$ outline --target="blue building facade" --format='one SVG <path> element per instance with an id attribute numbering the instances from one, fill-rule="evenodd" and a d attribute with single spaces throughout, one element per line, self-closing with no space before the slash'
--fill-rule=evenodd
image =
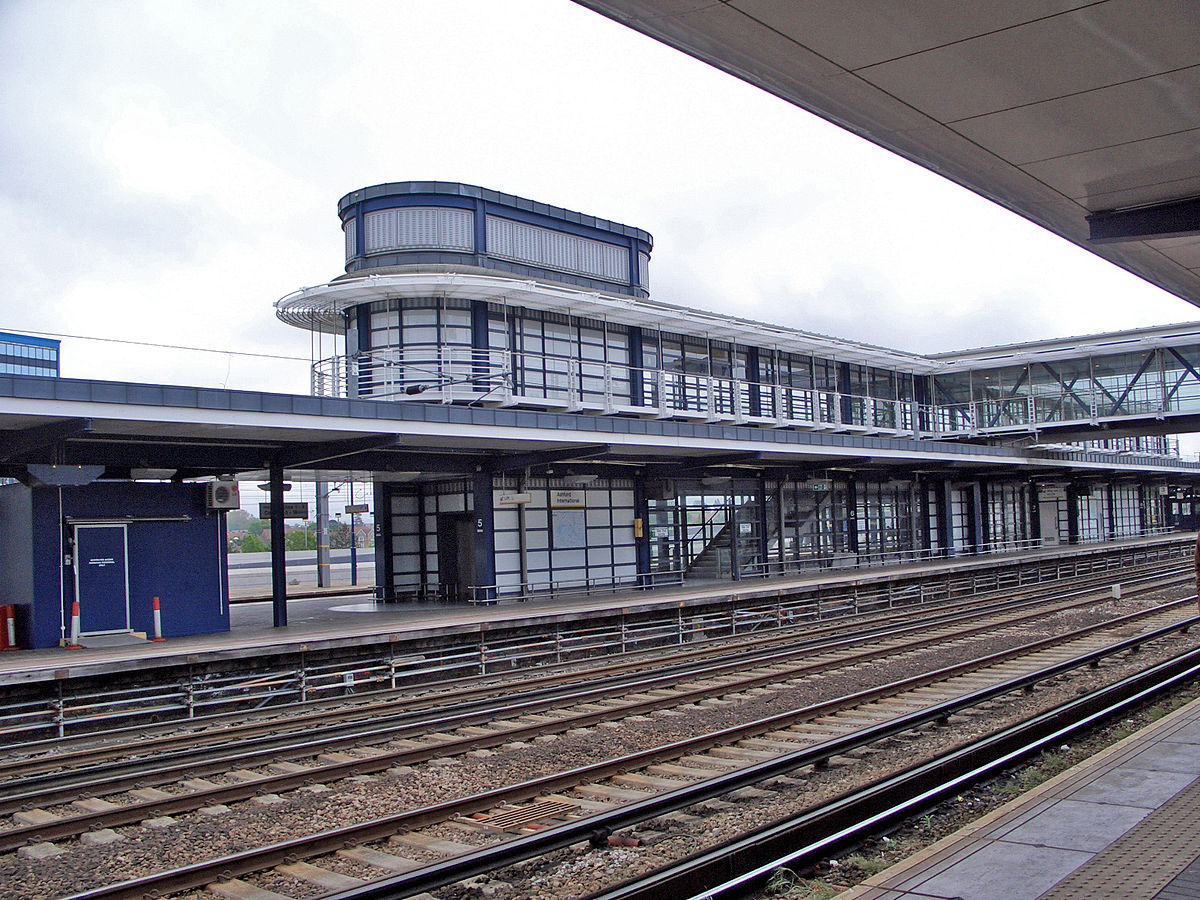
<path id="1" fill-rule="evenodd" d="M 60 341 L 51 339 L 4 332 L 0 332 L 0 374 L 32 375 L 50 377 L 57 377 L 60 373 L 59 355 L 60 351 Z"/>
<path id="2" fill-rule="evenodd" d="M 153 597 L 160 597 L 165 637 L 228 631 L 229 621 L 224 515 L 205 507 L 205 485 L 100 480 L 86 485 L 0 485 L 0 520 L 4 525 L 4 540 L 0 542 L 0 593 L 17 607 L 17 646 L 29 648 L 55 647 L 70 637 L 72 605 L 79 601 L 83 641 L 90 635 L 130 633 L 153 636 Z"/>

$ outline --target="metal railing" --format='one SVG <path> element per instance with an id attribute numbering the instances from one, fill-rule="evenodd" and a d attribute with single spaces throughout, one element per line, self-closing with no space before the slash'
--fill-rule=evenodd
<path id="1" fill-rule="evenodd" d="M 935 438 L 1029 431 L 1046 424 L 1160 414 L 1166 410 L 1200 409 L 1200 397 L 1193 402 L 1176 396 L 1160 402 L 1128 398 L 1118 406 L 1103 404 L 1095 387 L 1056 394 L 1035 394 L 958 403 L 929 404 L 820 389 L 751 381 L 717 374 L 644 368 L 609 362 L 526 352 L 441 346 L 434 348 L 402 348 L 328 357 L 311 366 L 312 395 L 386 400 L 407 399 L 445 403 L 475 403 L 608 414 L 631 413 L 673 419 L 782 427 L 862 430 L 923 438 Z"/>
<path id="2" fill-rule="evenodd" d="M 1041 538 L 1003 540 L 955 547 L 952 554 L 947 548 L 845 552 L 740 563 L 738 567 L 738 579 L 755 579 L 809 574 L 844 569 L 866 569 L 952 559 L 969 559 L 981 556 L 996 556 L 1040 549 L 1046 546 Z M 592 594 L 607 593 L 639 587 L 714 583 L 714 578 L 690 576 L 687 567 L 680 569 L 654 569 L 642 575 L 543 580 L 517 584 L 501 583 L 484 587 L 472 586 L 469 591 L 474 596 L 486 596 L 490 599 L 472 601 L 479 603 L 524 601 L 551 596 L 566 598 Z M 1120 535 L 1077 541 L 1073 546 L 1083 545 L 1094 546 L 1112 541 L 1142 537 L 1161 537 L 1176 532 L 1174 526 L 1160 526 Z M 733 574 L 731 552 L 728 548 L 717 548 L 725 554 L 716 564 L 717 581 L 726 581 Z"/>
<path id="3" fill-rule="evenodd" d="M 1191 558 L 1194 544 L 1191 538 L 1073 553 L 1069 556 L 1013 560 L 982 568 L 952 569 L 874 580 L 791 586 L 752 597 L 724 596 L 602 612 L 507 629 L 495 624 L 435 638 L 425 635 L 405 644 L 384 633 L 374 645 L 323 648 L 293 647 L 264 652 L 247 660 L 221 660 L 207 667 L 197 658 L 148 678 L 118 684 L 113 677 L 62 679 L 43 685 L 8 689 L 0 705 L 0 741 L 17 742 L 165 720 L 183 720 L 346 696 L 461 677 L 471 677 L 673 645 L 925 603 L 945 602 L 984 593 L 1095 573 L 1117 571 L 1162 560 Z"/>

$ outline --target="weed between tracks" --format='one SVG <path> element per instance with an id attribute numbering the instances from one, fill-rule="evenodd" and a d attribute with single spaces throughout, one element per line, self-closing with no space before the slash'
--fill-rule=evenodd
<path id="1" fill-rule="evenodd" d="M 1155 722 L 1171 712 L 1200 697 L 1200 685 L 1192 684 L 1162 701 L 1120 721 L 1089 733 L 1075 743 L 1041 755 L 1029 763 L 940 805 L 926 814 L 907 821 L 889 833 L 857 847 L 849 855 L 823 860 L 813 871 L 798 873 L 785 869 L 778 869 L 760 897 L 794 900 L 827 900 L 961 829 L 988 813 Z"/>

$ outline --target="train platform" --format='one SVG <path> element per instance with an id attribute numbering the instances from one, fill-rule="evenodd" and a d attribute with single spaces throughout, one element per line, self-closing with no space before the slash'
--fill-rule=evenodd
<path id="1" fill-rule="evenodd" d="M 504 627 L 510 630 L 630 612 L 701 608 L 721 603 L 750 604 L 798 594 L 847 590 L 867 592 L 921 579 L 965 577 L 984 579 L 1013 566 L 1047 564 L 1122 551 L 1147 552 L 1169 545 L 1193 545 L 1196 533 L 1175 533 L 1096 544 L 1063 546 L 1002 554 L 943 558 L 890 566 L 825 569 L 812 573 L 756 579 L 541 597 L 483 605 L 427 602 L 381 603 L 361 594 L 324 593 L 288 600 L 288 626 L 273 628 L 271 601 L 233 603 L 230 632 L 173 638 L 157 644 L 137 635 L 108 635 L 83 638 L 84 650 L 50 649 L 0 653 L 0 686 L 126 671 L 131 667 L 149 668 L 304 651 L 479 632 Z M 175 613 L 164 600 L 164 619 Z"/>
<path id="2" fill-rule="evenodd" d="M 837 900 L 1107 900 L 1194 900 L 1200 896 L 1200 743 L 1200 700 L 1176 711 L 903 862 L 838 895 Z"/>

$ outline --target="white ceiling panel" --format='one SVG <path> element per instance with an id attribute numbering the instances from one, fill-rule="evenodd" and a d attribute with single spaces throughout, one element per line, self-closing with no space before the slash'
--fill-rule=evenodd
<path id="1" fill-rule="evenodd" d="M 1006 0 L 920 0 L 922 15 L 897 18 L 895 14 L 898 0 L 871 0 L 843 5 L 838 14 L 831 14 L 830 0 L 732 0 L 731 5 L 805 46 L 818 47 L 827 58 L 845 68 L 854 69 L 935 48 L 1092 4 L 1075 0 L 1045 0 L 1017 3 Z"/>
<path id="2" fill-rule="evenodd" d="M 1163 136 L 1200 127 L 1200 103 L 1180 103 L 1178 97 L 1192 95 L 1200 101 L 1200 65 L 1187 70 L 1149 78 L 958 122 L 951 126 L 954 130 L 1017 165 Z"/>
<path id="3" fill-rule="evenodd" d="M 1097 0 L 1071 3 L 1046 0 L 839 0 L 575 0 L 584 5 L 763 88 L 965 186 L 1183 298 L 1200 305 L 1200 275 L 1157 240 L 1089 243 L 1088 211 L 1197 198 L 1200 157 L 1195 133 L 1200 127 L 1200 3 L 1195 0 Z"/>
<path id="4" fill-rule="evenodd" d="M 1200 237 L 1188 237 L 1186 238 L 1178 238 L 1164 239 L 1153 242 L 1156 248 L 1183 266 L 1192 269 L 1200 269 Z"/>
<path id="5" fill-rule="evenodd" d="M 1169 17 L 1155 17 L 1144 0 L 1121 0 L 1043 19 L 860 70 L 856 74 L 945 123 L 1107 87 L 1200 64 L 1200 14 L 1194 32 L 1181 31 Z M 1140 52 L 1127 36 L 1138 32 L 1153 45 L 1153 53 Z"/>
<path id="6" fill-rule="evenodd" d="M 1099 211 L 1130 208 L 1171 201 L 1183 195 L 1192 196 L 1200 195 L 1200 175 L 1172 182 L 1162 182 L 1158 184 L 1125 189 L 1120 189 L 1107 193 L 1098 193 L 1084 202 L 1089 210 Z"/>
<path id="7" fill-rule="evenodd" d="M 1024 165 L 1024 170 L 1094 211 L 1161 201 L 1200 192 L 1191 186 L 1198 175 L 1197 162 L 1200 157 L 1200 128 L 1142 141 L 1132 142 Z"/>

